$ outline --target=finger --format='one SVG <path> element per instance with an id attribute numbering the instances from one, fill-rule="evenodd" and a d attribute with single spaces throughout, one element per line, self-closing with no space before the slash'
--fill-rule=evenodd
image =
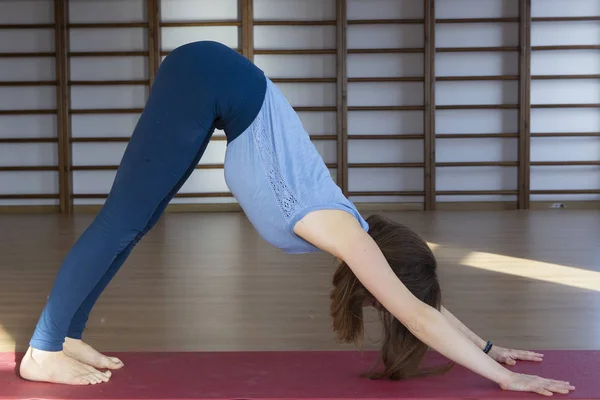
<path id="1" fill-rule="evenodd" d="M 572 386 L 568 383 L 567 382 L 551 380 L 547 380 L 546 384 L 544 386 L 547 390 L 551 390 L 551 391 L 564 394 L 568 394 L 571 389 Z"/>
<path id="2" fill-rule="evenodd" d="M 527 351 L 518 351 L 513 354 L 513 358 L 529 361 L 542 361 L 542 358 L 544 356 L 538 353 Z"/>

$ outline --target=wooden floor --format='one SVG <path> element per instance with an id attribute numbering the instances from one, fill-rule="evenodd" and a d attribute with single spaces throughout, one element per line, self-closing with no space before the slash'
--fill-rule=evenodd
<path id="1" fill-rule="evenodd" d="M 175 213 L 166 215 L 139 245 L 101 298 L 90 319 L 85 338 L 103 351 L 178 350 L 312 350 L 348 348 L 333 341 L 328 314 L 328 295 L 334 260 L 326 254 L 287 255 L 269 246 L 255 232 L 241 213 Z M 504 346 L 537 349 L 600 349 L 600 210 L 550 210 L 546 211 L 440 212 L 399 212 L 386 214 L 417 230 L 431 245 L 438 257 L 445 305 L 482 337 Z M 57 215 L 0 215 L 0 351 L 24 350 L 50 288 L 58 266 L 71 245 L 92 219 L 92 215 L 80 214 L 70 218 Z M 369 312 L 367 348 L 373 348 L 378 337 L 377 316 Z"/>

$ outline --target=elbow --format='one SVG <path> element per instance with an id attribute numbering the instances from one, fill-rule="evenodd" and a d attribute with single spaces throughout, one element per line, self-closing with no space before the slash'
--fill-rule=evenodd
<path id="1" fill-rule="evenodd" d="M 435 309 L 425 304 L 421 304 L 409 315 L 406 321 L 406 328 L 412 332 L 415 336 L 420 337 L 426 336 L 431 327 L 435 326 L 437 314 L 438 314 Z"/>

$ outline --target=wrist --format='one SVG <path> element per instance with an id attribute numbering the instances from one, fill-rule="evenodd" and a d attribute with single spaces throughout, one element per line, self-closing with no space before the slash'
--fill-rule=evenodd
<path id="1" fill-rule="evenodd" d="M 496 383 L 503 389 L 505 389 L 510 386 L 510 382 L 513 378 L 513 377 L 516 373 L 513 372 L 507 369 L 502 367 L 504 371 L 501 375 L 500 374 L 497 381 L 496 379 Z"/>

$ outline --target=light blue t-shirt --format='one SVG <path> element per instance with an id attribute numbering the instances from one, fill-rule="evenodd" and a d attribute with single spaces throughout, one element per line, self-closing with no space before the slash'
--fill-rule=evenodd
<path id="1" fill-rule="evenodd" d="M 310 212 L 325 209 L 334 209 L 346 211 L 355 217 L 367 232 L 368 224 L 359 213 L 353 203 L 344 196 L 341 190 L 333 180 L 322 158 L 311 141 L 298 116 L 285 97 L 272 81 L 267 78 L 267 90 L 261 110 L 249 128 L 228 145 L 225 157 L 225 178 L 228 186 L 249 219 L 262 238 L 274 246 L 288 253 L 306 253 L 320 250 L 295 234 L 293 230 L 296 223 Z"/>

